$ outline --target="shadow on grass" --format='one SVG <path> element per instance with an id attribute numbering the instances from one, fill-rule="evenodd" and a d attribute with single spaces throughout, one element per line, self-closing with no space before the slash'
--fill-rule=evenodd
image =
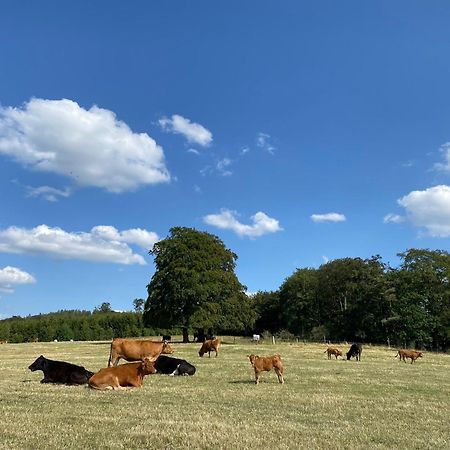
<path id="1" fill-rule="evenodd" d="M 227 383 L 232 384 L 255 384 L 255 381 L 253 380 L 234 380 Z"/>

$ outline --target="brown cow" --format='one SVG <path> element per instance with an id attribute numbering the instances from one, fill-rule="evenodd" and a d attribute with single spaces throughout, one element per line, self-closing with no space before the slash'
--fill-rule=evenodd
<path id="1" fill-rule="evenodd" d="M 9 342 L 6 340 L 0 340 L 0 344 L 6 344 Z"/>
<path id="2" fill-rule="evenodd" d="M 103 390 L 111 389 L 116 390 L 124 389 L 127 387 L 142 387 L 143 378 L 145 375 L 157 373 L 153 363 L 150 359 L 145 358 L 142 362 L 138 362 L 120 365 L 121 366 L 103 368 L 91 377 L 88 382 L 89 386 L 94 389 Z"/>
<path id="3" fill-rule="evenodd" d="M 342 352 L 336 348 L 332 347 L 330 347 L 323 353 L 327 353 L 328 359 L 331 359 L 331 355 L 334 355 L 337 361 L 338 356 L 341 356 L 342 358 Z"/>
<path id="4" fill-rule="evenodd" d="M 109 367 L 113 366 L 117 366 L 121 357 L 127 361 L 142 361 L 146 358 L 153 362 L 157 359 L 160 354 L 172 354 L 173 350 L 167 342 L 155 342 L 148 340 L 138 340 L 115 338 L 111 344 L 110 356 L 108 364 Z"/>
<path id="5" fill-rule="evenodd" d="M 215 339 L 207 340 L 203 343 L 201 348 L 199 351 L 199 356 L 202 357 L 207 351 L 209 355 L 210 358 L 211 351 L 215 351 L 216 355 L 216 357 L 218 356 L 219 348 L 221 344 L 221 340 L 217 338 Z"/>
<path id="6" fill-rule="evenodd" d="M 422 357 L 422 352 L 414 351 L 412 350 L 400 349 L 395 357 L 399 356 L 400 357 L 399 361 L 403 360 L 406 364 L 406 358 L 410 358 L 411 360 L 411 365 L 417 359 Z"/>
<path id="7" fill-rule="evenodd" d="M 279 383 L 284 384 L 283 371 L 283 367 L 280 355 L 277 354 L 272 356 L 265 357 L 261 357 L 251 354 L 253 355 L 248 355 L 250 362 L 254 369 L 255 373 L 255 378 L 256 384 L 259 384 L 260 376 L 261 372 L 265 371 L 269 371 L 273 368 L 277 375 Z"/>

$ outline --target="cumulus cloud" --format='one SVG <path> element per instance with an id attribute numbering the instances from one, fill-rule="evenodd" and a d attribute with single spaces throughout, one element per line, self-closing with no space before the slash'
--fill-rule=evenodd
<path id="1" fill-rule="evenodd" d="M 398 204 L 406 209 L 407 218 L 413 225 L 425 229 L 427 235 L 434 237 L 450 237 L 450 186 L 444 185 L 438 185 L 422 191 L 413 191 L 398 200 Z"/>
<path id="2" fill-rule="evenodd" d="M 205 147 L 211 144 L 213 139 L 212 134 L 210 131 L 201 125 L 179 115 L 171 115 L 171 118 L 163 117 L 159 120 L 159 125 L 164 131 L 183 135 L 189 143 L 193 143 Z"/>
<path id="3" fill-rule="evenodd" d="M 72 190 L 67 187 L 63 190 L 62 190 L 48 186 L 44 186 L 36 187 L 26 186 L 27 194 L 28 197 L 41 197 L 48 201 L 53 202 L 57 202 L 60 196 L 65 198 L 71 196 Z"/>
<path id="4" fill-rule="evenodd" d="M 136 244 L 147 250 L 152 247 L 155 242 L 159 240 L 155 233 L 140 229 L 134 229 L 119 231 L 111 226 L 96 226 L 89 232 L 68 232 L 60 228 L 53 228 L 46 225 L 41 225 L 31 229 L 20 228 L 12 226 L 4 230 L 0 230 L 0 253 L 36 254 L 65 259 L 75 259 L 88 261 L 124 264 L 135 264 L 146 265 L 145 260 L 141 255 L 134 253 L 128 244 Z"/>
<path id="5" fill-rule="evenodd" d="M 228 229 L 233 231 L 237 234 L 242 237 L 246 236 L 252 238 L 260 237 L 266 234 L 278 232 L 282 230 L 277 219 L 271 218 L 262 212 L 258 212 L 251 217 L 252 225 L 241 224 L 236 218 L 237 212 L 226 209 L 222 209 L 220 214 L 211 214 L 204 217 L 203 219 L 205 223 L 222 229 Z"/>
<path id="6" fill-rule="evenodd" d="M 26 284 L 31 284 L 36 282 L 36 279 L 30 274 L 15 267 L 7 266 L 0 270 L 0 291 L 6 293 L 13 293 L 16 286 Z"/>
<path id="7" fill-rule="evenodd" d="M 40 171 L 56 173 L 71 178 L 77 185 L 98 187 L 114 193 L 134 190 L 144 185 L 161 183 L 170 181 L 170 175 L 165 166 L 163 150 L 147 133 L 135 133 L 111 111 L 94 106 L 87 110 L 81 107 L 75 102 L 67 99 L 57 100 L 50 100 L 33 98 L 21 108 L 0 107 L 0 153 L 12 158 L 28 168 Z"/>
<path id="8" fill-rule="evenodd" d="M 146 250 L 150 250 L 159 239 L 158 235 L 154 232 L 150 232 L 144 229 L 136 228 L 138 229 L 131 229 L 122 231 L 118 231 L 115 227 L 102 225 L 92 228 L 91 233 L 94 235 L 104 239 L 113 241 L 124 242 L 131 244 L 135 244 Z"/>
<path id="9" fill-rule="evenodd" d="M 327 213 L 325 214 L 312 214 L 310 217 L 313 222 L 341 222 L 346 221 L 346 219 L 345 215 L 338 213 Z"/>
<path id="10" fill-rule="evenodd" d="M 401 223 L 405 221 L 405 217 L 403 216 L 398 215 L 396 214 L 390 213 L 386 215 L 385 215 L 383 219 L 383 223 L 394 223 L 396 224 Z"/>
<path id="11" fill-rule="evenodd" d="M 269 134 L 260 132 L 257 136 L 256 143 L 257 147 L 258 147 L 266 151 L 271 154 L 274 154 L 275 148 L 271 143 L 270 140 L 271 136 Z"/>

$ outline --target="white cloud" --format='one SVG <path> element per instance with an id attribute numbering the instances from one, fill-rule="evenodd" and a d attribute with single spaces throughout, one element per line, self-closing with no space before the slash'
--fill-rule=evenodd
<path id="1" fill-rule="evenodd" d="M 271 218 L 262 212 L 258 212 L 251 217 L 252 225 L 241 224 L 236 218 L 236 212 L 226 209 L 222 209 L 220 214 L 211 214 L 204 217 L 203 219 L 205 223 L 222 229 L 230 229 L 240 236 L 246 236 L 252 238 L 259 237 L 266 234 L 278 232 L 282 230 L 278 220 Z"/>
<path id="2" fill-rule="evenodd" d="M 189 153 L 196 154 L 194 155 L 199 155 L 200 153 L 199 151 L 193 148 L 190 148 L 186 151 Z"/>
<path id="3" fill-rule="evenodd" d="M 26 167 L 36 170 L 56 173 L 70 178 L 79 185 L 99 187 L 115 193 L 134 190 L 144 185 L 161 183 L 170 181 L 170 175 L 165 166 L 163 149 L 146 133 L 133 133 L 126 123 L 118 120 L 112 111 L 94 106 L 87 110 L 81 107 L 75 102 L 67 99 L 55 100 L 37 99 L 33 98 L 21 108 L 0 108 L 0 153 L 13 158 Z"/>
<path id="4" fill-rule="evenodd" d="M 450 237 L 450 186 L 444 185 L 438 185 L 422 191 L 413 191 L 398 200 L 398 204 L 405 208 L 408 220 L 415 226 L 425 229 L 427 235 L 434 237 Z"/>
<path id="5" fill-rule="evenodd" d="M 444 159 L 444 163 L 436 163 L 434 167 L 438 170 L 446 172 L 450 172 L 450 142 L 447 142 L 440 147 L 440 151 L 443 155 Z"/>
<path id="6" fill-rule="evenodd" d="M 346 219 L 345 215 L 337 213 L 328 213 L 326 214 L 312 214 L 310 217 L 313 222 L 341 222 L 346 221 Z"/>
<path id="7" fill-rule="evenodd" d="M 171 118 L 163 117 L 159 120 L 159 124 L 164 131 L 183 135 L 189 143 L 193 143 L 205 147 L 211 144 L 213 139 L 210 131 L 201 125 L 179 115 L 171 115 Z"/>
<path id="8" fill-rule="evenodd" d="M 89 232 L 68 232 L 60 228 L 51 228 L 44 224 L 31 229 L 12 227 L 0 231 L 0 253 L 33 254 L 45 255 L 65 259 L 74 259 L 99 262 L 105 262 L 123 264 L 136 264 L 145 265 L 146 263 L 142 256 L 133 252 L 127 244 L 136 244 L 148 250 L 159 239 L 155 233 L 140 229 L 133 229 L 120 231 L 110 226 L 101 226 L 95 227 Z"/>
<path id="9" fill-rule="evenodd" d="M 0 270 L 0 291 L 6 293 L 13 293 L 15 286 L 19 285 L 36 283 L 36 279 L 30 274 L 15 267 L 7 266 Z"/>
<path id="10" fill-rule="evenodd" d="M 258 133 L 256 141 L 256 145 L 260 148 L 266 151 L 271 154 L 273 154 L 276 149 L 270 142 L 270 140 L 271 136 L 269 134 L 260 132 L 261 133 Z"/>
<path id="11" fill-rule="evenodd" d="M 231 176 L 233 172 L 228 168 L 231 166 L 232 162 L 229 158 L 223 158 L 217 162 L 216 167 L 217 171 L 223 176 Z"/>
<path id="12" fill-rule="evenodd" d="M 41 196 L 48 201 L 53 202 L 57 202 L 59 197 L 63 197 L 65 198 L 71 196 L 72 190 L 68 187 L 62 190 L 48 186 L 44 186 L 36 187 L 26 186 L 27 194 L 28 197 L 37 197 Z"/>
<path id="13" fill-rule="evenodd" d="M 122 231 L 118 231 L 115 227 L 103 225 L 92 228 L 91 233 L 103 239 L 114 241 L 125 242 L 131 244 L 135 244 L 147 250 L 151 249 L 155 243 L 159 241 L 159 238 L 157 234 L 140 228 Z"/>
<path id="14" fill-rule="evenodd" d="M 393 223 L 397 224 L 401 223 L 405 221 L 405 217 L 403 216 L 398 215 L 396 214 L 390 213 L 386 215 L 385 215 L 383 219 L 383 223 Z"/>

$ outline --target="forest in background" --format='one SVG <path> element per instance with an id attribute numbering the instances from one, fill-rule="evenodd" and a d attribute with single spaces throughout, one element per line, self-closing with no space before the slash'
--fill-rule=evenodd
<path id="1" fill-rule="evenodd" d="M 0 339 L 10 342 L 23 342 L 65 340 L 104 340 L 116 337 L 129 337 L 171 335 L 209 330 L 218 335 L 250 335 L 257 333 L 267 337 L 274 335 L 284 339 L 299 339 L 307 341 L 358 341 L 445 351 L 450 348 L 450 254 L 442 250 L 411 249 L 399 255 L 402 262 L 398 268 L 390 268 L 379 255 L 369 259 L 353 258 L 336 259 L 316 268 L 301 268 L 285 279 L 278 290 L 246 295 L 244 285 L 223 282 L 227 289 L 223 291 L 221 284 L 198 275 L 194 277 L 197 285 L 191 285 L 192 299 L 197 299 L 196 286 L 204 295 L 204 300 L 195 307 L 187 300 L 188 294 L 179 298 L 171 296 L 168 302 L 162 294 L 159 299 L 155 293 L 155 283 L 161 292 L 168 292 L 161 276 L 153 277 L 148 287 L 149 299 L 134 299 L 134 312 L 113 312 L 107 302 L 91 311 L 65 311 L 22 318 L 17 316 L 0 321 Z M 181 281 L 184 288 L 190 283 L 177 277 L 177 282 Z M 234 266 L 226 268 L 235 274 Z M 184 304 L 177 309 L 177 301 Z M 174 314 L 172 309 L 181 313 Z"/>

